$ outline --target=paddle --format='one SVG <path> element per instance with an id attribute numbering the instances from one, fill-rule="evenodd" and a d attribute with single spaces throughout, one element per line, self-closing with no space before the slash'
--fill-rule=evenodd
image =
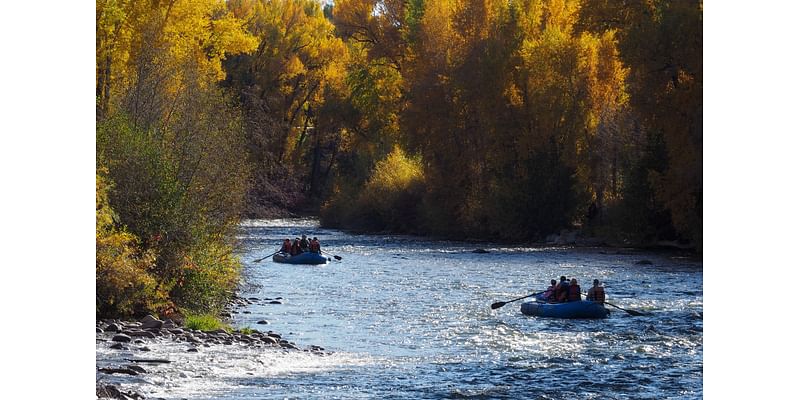
<path id="1" fill-rule="evenodd" d="M 546 291 L 542 291 L 540 292 L 535 293 L 525 296 L 521 297 L 511 300 L 507 301 L 503 301 L 494 303 L 491 305 L 491 309 L 496 309 L 502 307 L 507 304 L 512 302 L 537 295 L 545 292 Z"/>
<path id="2" fill-rule="evenodd" d="M 616 305 L 604 301 L 603 303 L 624 311 L 630 315 L 635 316 L 643 316 L 648 315 L 648 314 L 641 312 L 638 311 L 625 309 Z M 583 293 L 581 293 L 582 295 L 587 296 L 587 294 Z"/>
<path id="3" fill-rule="evenodd" d="M 323 250 L 319 250 L 322 252 L 332 256 L 337 260 L 341 261 L 342 259 L 342 257 L 333 254 Z"/>
<path id="4" fill-rule="evenodd" d="M 616 305 L 612 304 L 613 303 L 604 302 L 604 304 L 606 304 L 624 311 L 630 315 L 635 316 L 643 316 L 648 315 L 648 314 L 641 312 L 638 311 L 625 309 Z"/>
<path id="5" fill-rule="evenodd" d="M 276 254 L 280 252 L 280 250 L 277 251 L 269 255 L 259 259 L 253 260 L 254 263 L 257 263 L 263 260 Z"/>

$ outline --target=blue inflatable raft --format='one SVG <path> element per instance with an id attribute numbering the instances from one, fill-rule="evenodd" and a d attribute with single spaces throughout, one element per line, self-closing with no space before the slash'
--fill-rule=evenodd
<path id="1" fill-rule="evenodd" d="M 292 256 L 286 253 L 280 253 L 274 254 L 273 261 L 278 263 L 301 264 L 323 264 L 327 263 L 328 259 L 320 254 L 311 252 L 306 252 L 302 253 Z"/>
<path id="2" fill-rule="evenodd" d="M 521 304 L 521 312 L 525 315 L 543 317 L 573 319 L 594 319 L 605 318 L 611 313 L 602 304 L 591 301 L 581 301 L 558 303 L 526 302 Z"/>

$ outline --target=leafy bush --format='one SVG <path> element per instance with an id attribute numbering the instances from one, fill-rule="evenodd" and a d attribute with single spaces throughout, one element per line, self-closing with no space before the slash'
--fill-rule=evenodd
<path id="1" fill-rule="evenodd" d="M 191 329 L 203 331 L 212 331 L 220 329 L 223 329 L 227 331 L 233 330 L 230 326 L 222 322 L 216 317 L 210 314 L 196 314 L 198 315 L 189 314 L 185 316 L 184 325 L 187 329 Z"/>
<path id="2" fill-rule="evenodd" d="M 424 192 L 424 176 L 420 160 L 416 158 L 408 157 L 398 145 L 383 159 L 376 163 L 369 178 L 361 189 L 352 188 L 335 193 L 333 200 L 324 206 L 322 212 L 323 223 L 343 223 L 346 228 L 365 230 L 376 230 L 389 229 L 402 232 L 415 232 L 418 228 L 417 220 L 419 213 L 419 208 Z M 358 191 L 358 195 L 353 194 L 354 189 Z"/>
<path id="3" fill-rule="evenodd" d="M 96 311 L 98 315 L 123 317 L 143 314 L 151 310 L 163 309 L 168 305 L 166 294 L 158 289 L 156 281 L 151 274 L 155 261 L 154 251 L 140 251 L 137 238 L 130 233 L 116 227 L 114 223 L 115 215 L 108 202 L 108 191 L 111 183 L 101 174 L 106 171 L 102 169 L 96 175 Z"/>

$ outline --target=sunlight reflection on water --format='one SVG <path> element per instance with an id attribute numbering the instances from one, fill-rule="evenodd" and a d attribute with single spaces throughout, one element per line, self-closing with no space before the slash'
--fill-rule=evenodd
<path id="1" fill-rule="evenodd" d="M 663 254 L 629 251 L 625 255 L 603 250 L 505 246 L 487 243 L 475 244 L 393 235 L 355 235 L 319 228 L 315 219 L 246 220 L 239 237 L 248 285 L 243 286 L 242 297 L 269 298 L 284 297 L 280 305 L 257 302 L 244 308 L 249 314 L 234 314 L 234 326 L 265 330 L 256 320 L 270 320 L 268 327 L 301 346 L 321 345 L 333 354 L 322 356 L 300 353 L 207 348 L 200 353 L 179 353 L 179 362 L 133 379 L 125 377 L 110 378 L 159 398 L 461 398 L 470 396 L 496 398 L 702 398 L 702 361 L 703 299 L 702 262 Z M 533 318 L 519 314 L 519 301 L 493 311 L 488 305 L 541 290 L 558 275 L 577 276 L 585 291 L 594 277 L 605 282 L 609 302 L 624 308 L 650 312 L 648 316 L 634 317 L 614 308 L 607 320 L 562 320 Z M 276 264 L 270 261 L 251 262 L 276 250 L 283 238 L 304 234 L 320 237 L 324 250 L 343 259 L 318 266 Z M 98 364 L 112 362 L 119 353 L 98 342 Z M 652 260 L 655 265 L 635 265 L 638 259 Z M 471 253 L 476 247 L 490 251 L 486 254 Z M 154 353 L 172 354 L 152 345 Z"/>

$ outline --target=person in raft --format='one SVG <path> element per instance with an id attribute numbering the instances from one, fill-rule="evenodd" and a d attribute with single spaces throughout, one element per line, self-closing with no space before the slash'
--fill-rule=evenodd
<path id="1" fill-rule="evenodd" d="M 566 302 L 568 293 L 569 283 L 565 276 L 561 276 L 560 281 L 556 289 L 555 294 L 555 301 L 560 303 L 561 302 Z"/>
<path id="2" fill-rule="evenodd" d="M 293 241 L 290 253 L 293 257 L 294 256 L 301 253 L 300 242 L 300 238 L 295 238 L 294 243 Z"/>
<path id="3" fill-rule="evenodd" d="M 291 252 L 292 246 L 291 241 L 287 238 L 288 239 L 284 239 L 280 252 L 288 254 L 292 253 Z"/>
<path id="4" fill-rule="evenodd" d="M 317 237 L 313 237 L 313 238 L 309 244 L 310 251 L 314 253 L 320 254 L 321 253 L 321 249 L 320 244 Z"/>
<path id="5" fill-rule="evenodd" d="M 557 282 L 554 278 L 550 281 L 550 285 L 546 290 L 543 295 L 543 299 L 547 302 L 555 302 L 556 296 Z"/>
<path id="6" fill-rule="evenodd" d="M 587 300 L 601 303 L 605 303 L 605 298 L 604 287 L 600 285 L 600 281 L 597 279 L 593 279 L 593 287 L 588 290 L 586 296 Z"/>
<path id="7" fill-rule="evenodd" d="M 572 278 L 568 287 L 567 298 L 567 302 L 580 301 L 581 299 L 581 290 L 576 278 Z"/>
<path id="8" fill-rule="evenodd" d="M 303 252 L 307 252 L 309 249 L 309 242 L 306 235 L 304 234 L 303 234 L 299 244 L 300 246 L 300 250 Z"/>

